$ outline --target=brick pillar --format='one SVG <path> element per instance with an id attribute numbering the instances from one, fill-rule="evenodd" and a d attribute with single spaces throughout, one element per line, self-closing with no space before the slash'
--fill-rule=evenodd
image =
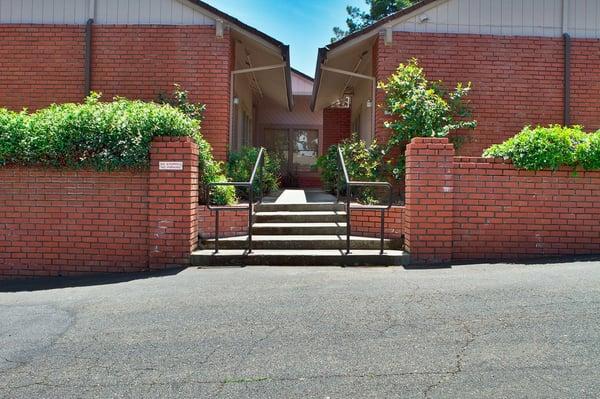
<path id="1" fill-rule="evenodd" d="M 454 179 L 453 170 L 454 146 L 445 138 L 414 138 L 407 147 L 406 154 L 406 199 L 405 222 L 405 246 L 411 257 L 411 263 L 426 264 L 450 262 L 452 256 L 453 202 Z"/>
<path id="2" fill-rule="evenodd" d="M 149 268 L 158 269 L 189 264 L 191 251 L 196 248 L 198 239 L 197 213 L 198 201 L 198 148 L 191 138 L 175 137 L 160 137 L 153 140 L 150 156 L 150 170 L 148 188 Z M 170 162 L 170 164 L 160 167 L 160 162 Z M 178 170 L 179 162 L 183 163 L 182 168 Z"/>

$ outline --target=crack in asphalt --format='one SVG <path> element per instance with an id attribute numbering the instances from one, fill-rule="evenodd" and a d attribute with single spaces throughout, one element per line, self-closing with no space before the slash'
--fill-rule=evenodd
<path id="1" fill-rule="evenodd" d="M 456 354 L 456 358 L 455 365 L 454 369 L 445 374 L 444 376 L 432 384 L 426 387 L 423 393 L 424 398 L 429 398 L 432 391 L 439 387 L 443 383 L 449 381 L 450 379 L 463 371 L 464 358 L 466 350 L 476 337 L 476 336 L 465 321 L 458 321 L 458 323 L 463 330 L 466 338 Z"/>

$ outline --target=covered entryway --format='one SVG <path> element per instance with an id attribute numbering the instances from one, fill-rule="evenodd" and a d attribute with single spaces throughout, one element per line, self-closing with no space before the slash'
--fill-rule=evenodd
<path id="1" fill-rule="evenodd" d="M 280 105 L 266 99 L 257 104 L 256 119 L 257 123 L 254 138 L 254 146 L 264 146 L 269 154 L 277 156 L 281 161 L 281 172 L 283 187 L 321 187 L 321 182 L 318 172 L 313 168 L 319 155 L 323 154 L 323 119 L 322 112 L 311 112 L 310 107 L 310 101 L 313 85 L 312 78 L 292 68 L 292 88 L 294 104 L 294 108 L 291 112 Z"/>

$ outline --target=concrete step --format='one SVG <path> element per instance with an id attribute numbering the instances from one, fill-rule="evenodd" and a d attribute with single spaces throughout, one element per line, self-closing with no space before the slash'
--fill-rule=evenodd
<path id="1" fill-rule="evenodd" d="M 223 250 L 216 254 L 211 250 L 198 250 L 193 252 L 191 256 L 191 263 L 195 266 L 310 266 L 392 266 L 407 265 L 409 261 L 409 254 L 403 251 L 388 250 L 384 255 L 379 255 L 379 251 L 367 250 L 355 250 L 346 256 L 343 251 L 333 250 L 256 250 L 249 254 L 242 250 Z"/>
<path id="2" fill-rule="evenodd" d="M 257 235 L 253 237 L 253 249 L 303 249 L 307 250 L 322 249 L 346 249 L 346 235 L 309 235 L 305 236 L 301 235 Z M 351 249 L 369 250 L 376 250 L 380 248 L 380 240 L 376 238 L 356 236 L 351 236 Z M 222 238 L 219 241 L 219 248 L 223 250 L 228 249 L 246 249 L 248 244 L 248 235 L 234 237 Z M 398 240 L 384 240 L 384 249 L 398 249 L 402 247 L 402 243 Z M 201 243 L 202 249 L 214 249 L 215 240 L 211 239 Z"/>
<path id="3" fill-rule="evenodd" d="M 254 220 L 257 223 L 289 223 L 312 222 L 346 222 L 346 212 L 340 211 L 307 211 L 303 212 L 285 211 L 279 211 L 277 212 L 256 212 Z"/>
<path id="4" fill-rule="evenodd" d="M 311 203 L 300 203 L 296 204 L 292 203 L 264 203 L 260 204 L 255 207 L 255 212 L 281 212 L 286 211 L 291 212 L 314 211 L 344 211 L 346 206 L 342 203 L 326 202 L 315 202 Z"/>
<path id="5" fill-rule="evenodd" d="M 252 230 L 253 235 L 335 235 L 337 234 L 342 235 L 346 233 L 346 223 L 332 222 L 326 222 L 322 223 L 254 223 Z"/>

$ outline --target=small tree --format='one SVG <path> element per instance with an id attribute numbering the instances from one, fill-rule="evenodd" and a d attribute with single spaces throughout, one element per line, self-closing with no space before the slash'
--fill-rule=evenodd
<path id="1" fill-rule="evenodd" d="M 417 60 L 413 58 L 406 64 L 400 64 L 395 73 L 390 76 L 386 82 L 380 82 L 378 87 L 384 90 L 386 94 L 384 108 L 393 119 L 385 122 L 385 126 L 393 131 L 387 143 L 386 153 L 390 153 L 395 148 L 402 150 L 413 137 L 446 137 L 450 132 L 460 129 L 474 129 L 478 123 L 474 120 L 470 120 L 471 111 L 465 99 L 470 91 L 471 86 L 470 81 L 466 86 L 459 82 L 453 92 L 448 92 L 440 81 L 436 82 L 429 82 Z M 392 168 L 393 174 L 396 179 L 404 178 L 404 157 L 400 156 L 396 163 L 396 167 Z"/>

